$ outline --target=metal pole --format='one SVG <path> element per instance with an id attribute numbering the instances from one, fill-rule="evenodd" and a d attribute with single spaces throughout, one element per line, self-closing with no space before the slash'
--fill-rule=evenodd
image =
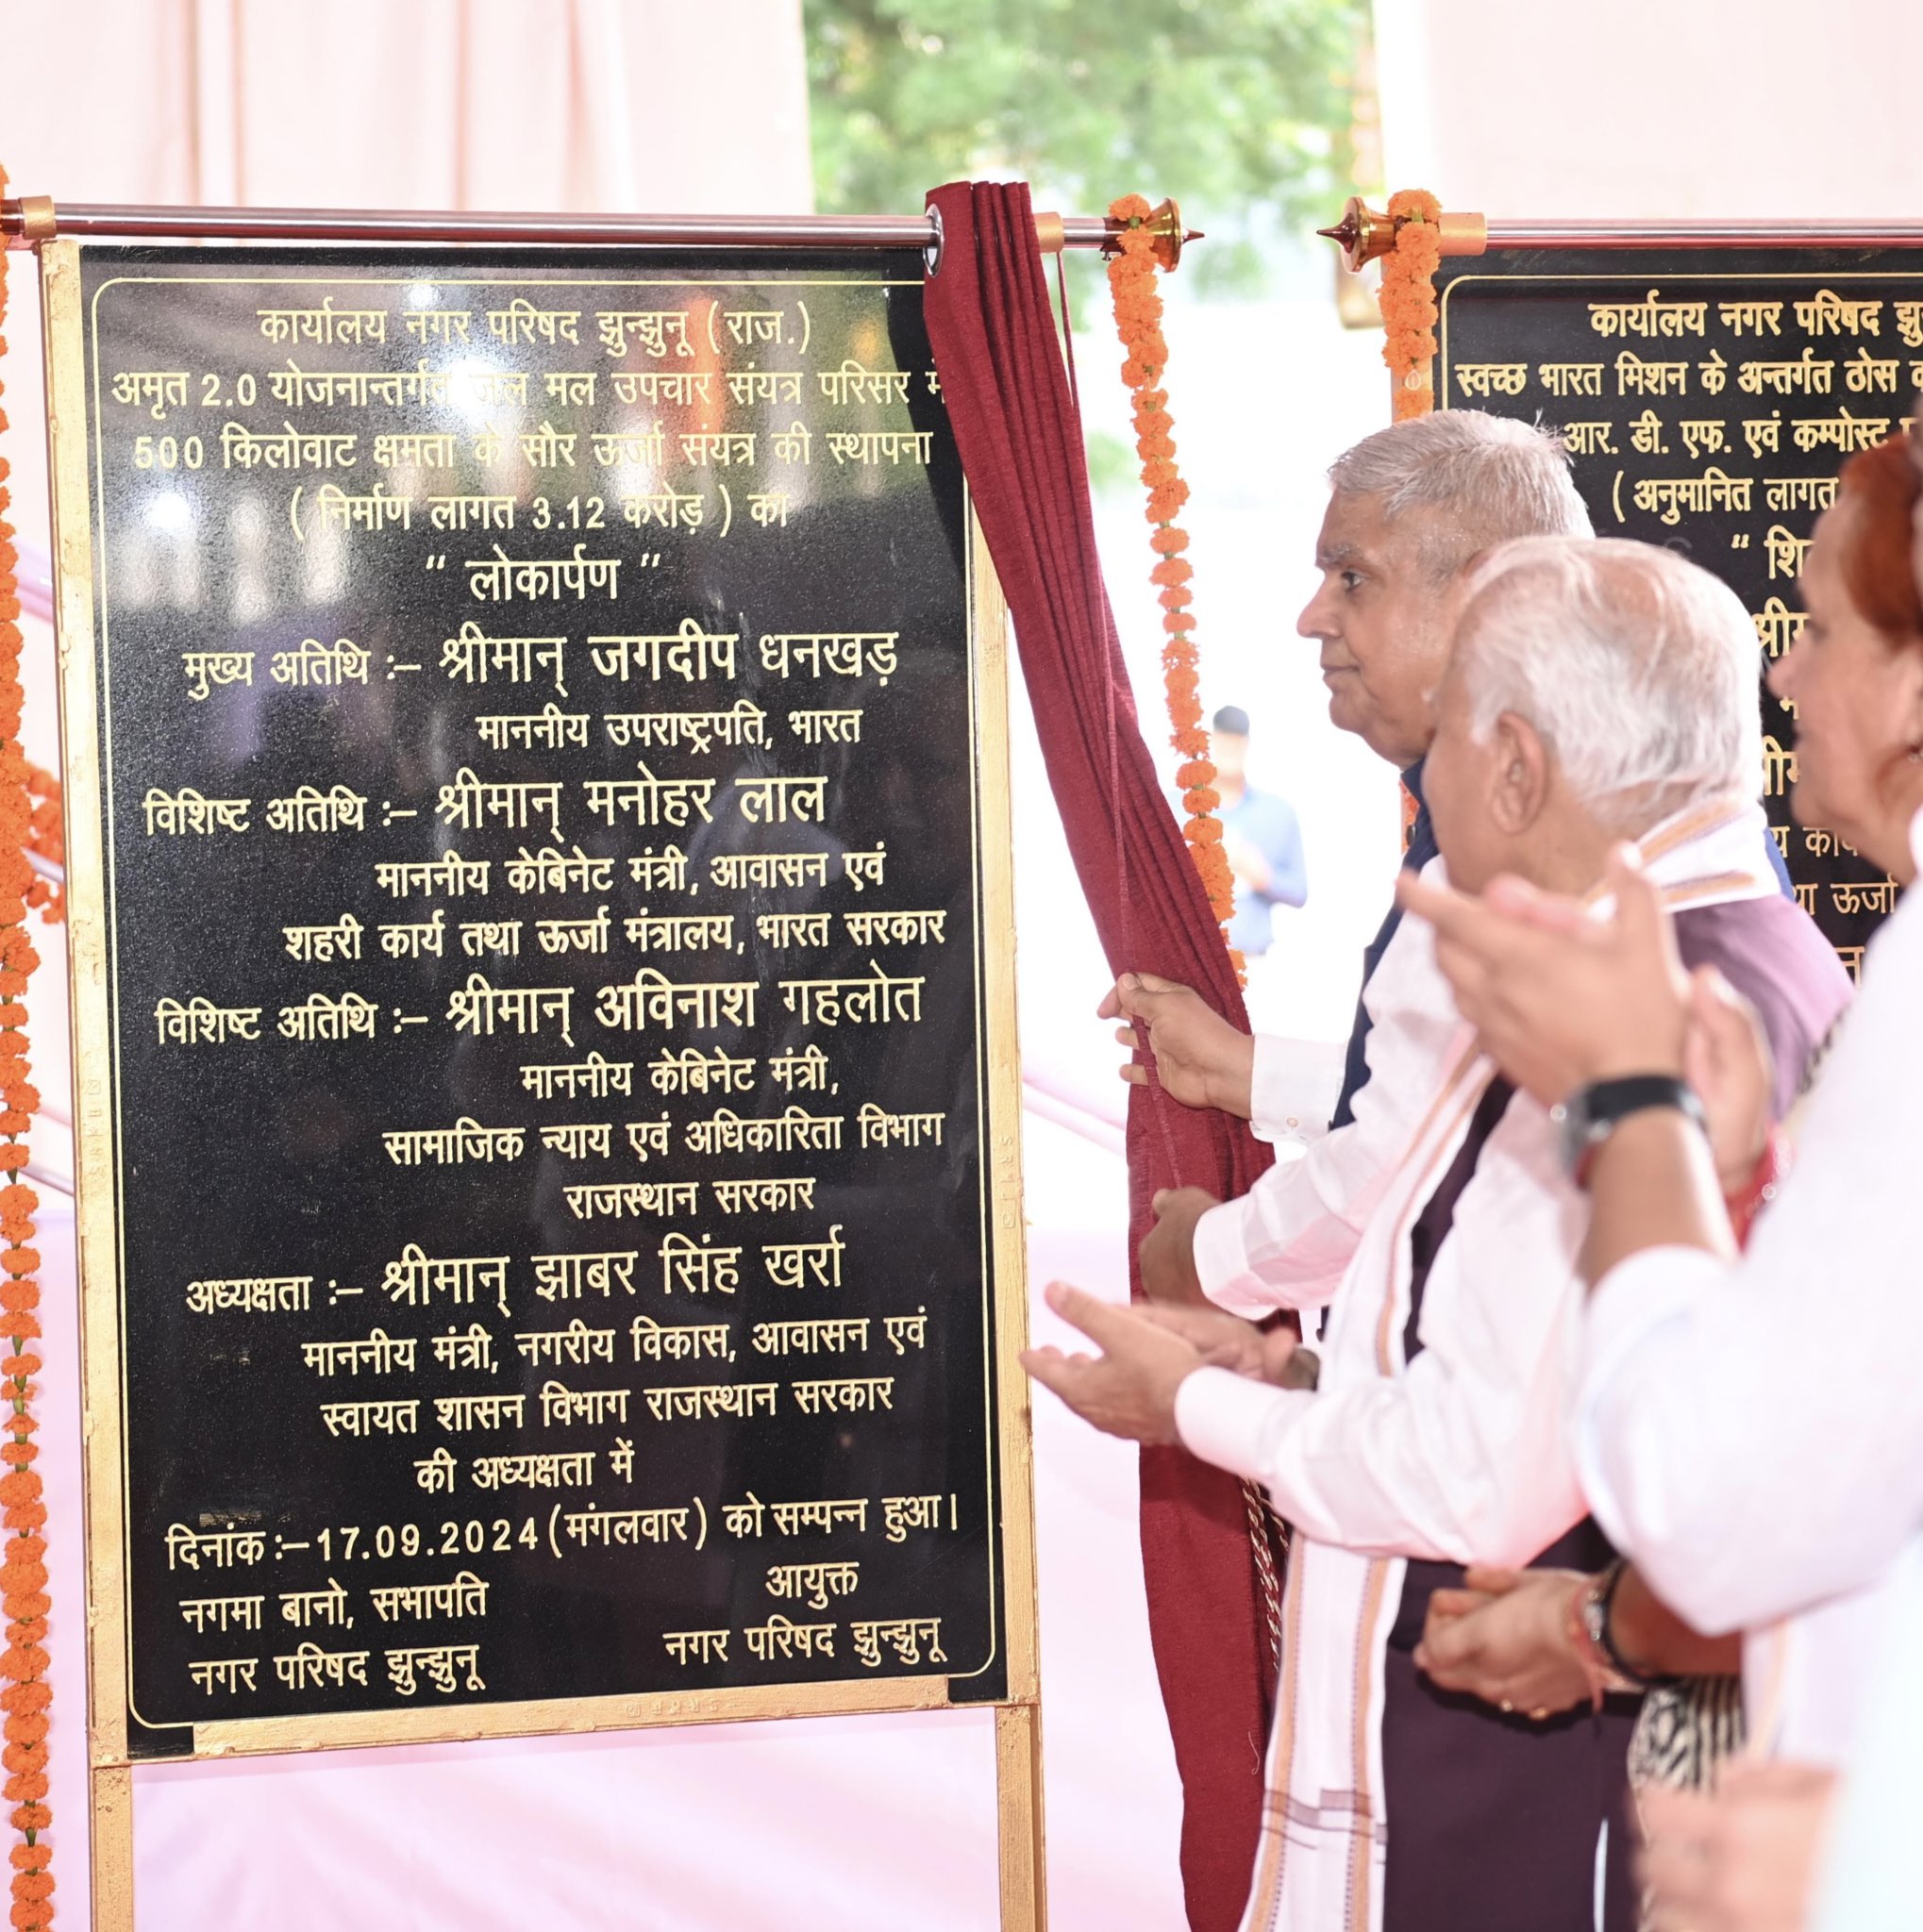
<path id="1" fill-rule="evenodd" d="M 1593 249 L 1635 249 L 1668 245 L 1697 248 L 1738 248 L 1781 246 L 1848 247 L 1923 246 L 1923 220 L 1767 220 L 1639 221 L 1514 218 L 1490 218 L 1487 223 L 1487 244 L 1490 248 Z"/>
<path id="2" fill-rule="evenodd" d="M 1480 213 L 1444 212 L 1440 215 L 1440 253 L 1445 257 L 1474 257 L 1495 248 L 1630 250 L 1667 246 L 1703 250 L 1780 247 L 1878 248 L 1923 246 L 1923 220 L 1777 220 L 1628 221 L 1606 219 L 1486 219 Z M 1398 222 L 1352 195 L 1336 225 L 1316 232 L 1337 243 L 1352 274 L 1395 247 Z"/>
<path id="3" fill-rule="evenodd" d="M 361 242 L 416 244 L 431 243 L 589 244 L 656 248 L 732 246 L 818 250 L 866 247 L 927 248 L 939 243 L 939 225 L 929 213 L 909 216 L 585 215 L 581 214 L 332 209 L 55 203 L 44 196 L 0 201 L 0 236 L 9 247 L 28 246 L 58 236 L 159 240 Z M 1103 248 L 1113 234 L 1107 219 L 1038 215 L 1037 225 L 1073 248 Z"/>

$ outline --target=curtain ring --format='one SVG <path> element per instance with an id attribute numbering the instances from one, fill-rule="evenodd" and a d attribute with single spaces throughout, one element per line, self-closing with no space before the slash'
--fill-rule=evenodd
<path id="1" fill-rule="evenodd" d="M 930 236 L 923 250 L 927 276 L 932 278 L 939 273 L 944 251 L 945 232 L 942 213 L 939 207 L 930 207 L 928 210 L 930 226 Z"/>

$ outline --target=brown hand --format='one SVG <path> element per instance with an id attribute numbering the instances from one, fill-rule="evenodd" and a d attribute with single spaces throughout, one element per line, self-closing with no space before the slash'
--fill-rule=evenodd
<path id="1" fill-rule="evenodd" d="M 1195 990 L 1151 974 L 1125 973 L 1100 1003 L 1097 1016 L 1130 1023 L 1116 1031 L 1117 1041 L 1139 1050 L 1145 1042 L 1154 1059 L 1159 1084 L 1175 1099 L 1191 1108 L 1213 1107 L 1246 1119 L 1250 1112 L 1254 1041 L 1213 1011 Z M 1147 1067 L 1133 1060 L 1122 1067 L 1121 1077 L 1133 1084 L 1146 1084 Z"/>
<path id="2" fill-rule="evenodd" d="M 1045 1292 L 1050 1307 L 1103 1348 L 1102 1356 L 1066 1355 L 1052 1347 L 1028 1350 L 1021 1357 L 1025 1370 L 1092 1424 L 1106 1433 L 1145 1443 L 1168 1443 L 1176 1441 L 1175 1401 L 1180 1384 L 1203 1363 L 1188 1341 L 1149 1321 L 1132 1309 L 1105 1303 L 1063 1283 L 1053 1283 Z"/>
<path id="3" fill-rule="evenodd" d="M 1677 1932 L 1803 1932 L 1835 1786 L 1832 1771 L 1779 1761 L 1726 1766 L 1714 1795 L 1658 1789 L 1645 1791 L 1640 1801 L 1647 1836 L 1641 1869 L 1650 1890 L 1654 1925 Z"/>
<path id="4" fill-rule="evenodd" d="M 1244 1319 L 1213 1307 L 1146 1303 L 1135 1309 L 1142 1318 L 1190 1341 L 1204 1366 L 1220 1367 L 1249 1378 L 1283 1386 L 1282 1379 L 1296 1346 L 1296 1337 L 1280 1332 L 1271 1335 Z"/>
<path id="5" fill-rule="evenodd" d="M 1143 1292 L 1148 1300 L 1159 1303 L 1207 1306 L 1194 1261 L 1195 1230 L 1200 1217 L 1220 1203 L 1203 1189 L 1162 1190 L 1151 1203 L 1159 1220 L 1141 1242 L 1138 1257 Z"/>
<path id="6" fill-rule="evenodd" d="M 1568 1638 L 1566 1615 L 1571 1595 L 1582 1580 L 1578 1573 L 1540 1570 L 1517 1573 L 1470 1569 L 1465 1591 L 1435 1591 L 1415 1661 L 1442 1689 L 1470 1693 L 1502 1709 L 1542 1718 L 1586 1701 L 1590 1685 Z"/>

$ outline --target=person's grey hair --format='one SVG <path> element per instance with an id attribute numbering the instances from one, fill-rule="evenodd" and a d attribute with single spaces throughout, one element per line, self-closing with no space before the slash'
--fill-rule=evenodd
<path id="1" fill-rule="evenodd" d="M 1660 546 L 1623 540 L 1533 538 L 1507 542 L 1478 560 L 1465 581 L 1451 662 L 1465 687 L 1471 733 L 1482 743 L 1505 711 L 1527 720 L 1542 737 L 1574 794 L 1609 828 L 1632 835 L 1696 802 L 1718 795 L 1755 798 L 1763 774 L 1757 634 L 1745 607 L 1730 588 L 1708 571 Z"/>
<path id="2" fill-rule="evenodd" d="M 1364 438 L 1337 459 L 1328 474 L 1337 494 L 1378 496 L 1390 524 L 1411 508 L 1437 512 L 1428 536 L 1430 566 L 1438 579 L 1451 577 L 1479 552 L 1505 540 L 1532 536 L 1583 537 L 1592 534 L 1591 520 L 1571 477 L 1569 458 L 1558 435 L 1537 425 L 1476 410 L 1449 409 L 1399 423 Z"/>

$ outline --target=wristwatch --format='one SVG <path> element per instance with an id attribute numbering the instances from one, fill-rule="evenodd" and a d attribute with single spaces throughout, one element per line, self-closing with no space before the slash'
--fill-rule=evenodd
<path id="1" fill-rule="evenodd" d="M 1622 1121 L 1633 1114 L 1652 1108 L 1666 1107 L 1681 1110 L 1707 1135 L 1707 1121 L 1697 1094 L 1680 1078 L 1663 1074 L 1643 1074 L 1602 1080 L 1584 1086 L 1552 1109 L 1549 1117 L 1558 1129 L 1562 1158 L 1566 1172 L 1581 1186 L 1597 1149 Z"/>
<path id="2" fill-rule="evenodd" d="M 1592 1690 L 1616 1693 L 1638 1692 L 1649 1687 L 1651 1680 L 1629 1670 L 1610 1639 L 1609 1624 L 1614 1591 L 1626 1564 L 1619 1557 L 1586 1583 L 1578 1599 L 1580 1632 L 1588 1650 L 1583 1665 L 1590 1675 Z"/>
<path id="3" fill-rule="evenodd" d="M 1624 1655 L 1614 1639 L 1612 1619 L 1616 1591 L 1629 1566 L 1626 1559 L 1617 1556 L 1595 1580 L 1584 1598 L 1583 1616 L 1585 1630 L 1607 1671 L 1619 1681 L 1609 1688 L 1637 1691 L 1670 1685 L 1679 1680 L 1671 1674 L 1648 1671 L 1635 1666 Z"/>

